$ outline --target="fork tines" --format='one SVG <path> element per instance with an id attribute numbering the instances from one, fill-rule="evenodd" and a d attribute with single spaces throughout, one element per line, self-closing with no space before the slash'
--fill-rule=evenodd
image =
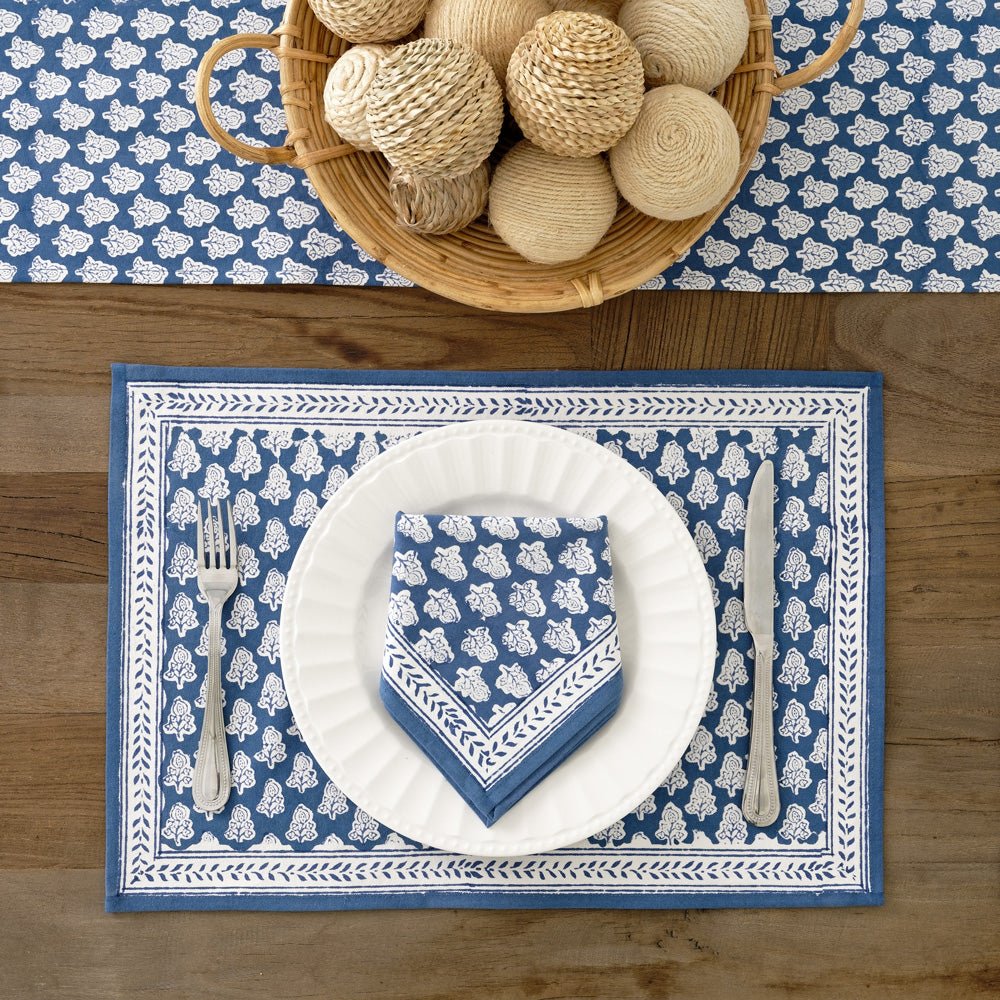
<path id="1" fill-rule="evenodd" d="M 202 514 L 202 506 L 200 501 L 197 508 L 198 528 L 198 565 L 206 569 L 228 568 L 232 565 L 236 551 L 235 532 L 231 502 L 226 502 L 226 519 L 228 530 L 223 522 L 222 510 L 218 501 L 209 501 L 206 505 L 206 515 Z M 207 521 L 207 551 L 206 548 L 206 519 Z"/>

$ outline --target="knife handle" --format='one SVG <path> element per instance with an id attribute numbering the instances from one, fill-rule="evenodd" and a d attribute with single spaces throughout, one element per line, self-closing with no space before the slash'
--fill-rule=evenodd
<path id="1" fill-rule="evenodd" d="M 744 789 L 743 812 L 748 821 L 756 826 L 765 827 L 772 825 L 779 817 L 780 803 L 773 732 L 772 683 L 772 671 L 773 638 L 768 637 L 766 642 L 755 642 L 754 696 L 749 757 Z"/>

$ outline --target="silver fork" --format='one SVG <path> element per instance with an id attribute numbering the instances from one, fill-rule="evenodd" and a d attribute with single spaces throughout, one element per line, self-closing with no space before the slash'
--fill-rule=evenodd
<path id="1" fill-rule="evenodd" d="M 237 549 L 231 505 L 227 501 L 228 545 L 227 549 L 220 506 L 216 501 L 214 513 L 210 502 L 207 506 L 208 544 L 206 553 L 205 529 L 200 502 L 198 506 L 198 585 L 209 606 L 208 647 L 208 669 L 205 687 L 205 705 L 193 780 L 193 799 L 197 808 L 211 814 L 222 810 L 229 798 L 232 782 L 222 707 L 221 666 L 221 635 L 223 606 L 236 588 L 238 577 Z"/>

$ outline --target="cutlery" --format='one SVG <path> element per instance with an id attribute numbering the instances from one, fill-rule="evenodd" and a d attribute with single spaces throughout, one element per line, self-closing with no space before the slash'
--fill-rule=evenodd
<path id="1" fill-rule="evenodd" d="M 210 814 L 221 811 L 229 798 L 232 782 L 222 707 L 221 668 L 221 635 L 223 606 L 236 588 L 238 577 L 237 550 L 231 503 L 226 505 L 228 531 L 224 531 L 222 512 L 217 501 L 213 508 L 211 502 L 207 506 L 207 550 L 206 545 L 206 525 L 199 502 L 198 509 L 198 585 L 209 606 L 208 646 L 208 669 L 204 694 L 205 705 L 193 779 L 193 798 L 196 807 Z"/>
<path id="2" fill-rule="evenodd" d="M 773 732 L 773 690 L 774 598 L 774 468 L 771 461 L 764 461 L 755 475 L 749 498 L 744 548 L 744 607 L 747 626 L 754 643 L 754 687 L 750 747 L 743 801 L 743 812 L 749 822 L 762 827 L 771 826 L 778 817 L 780 807 Z"/>

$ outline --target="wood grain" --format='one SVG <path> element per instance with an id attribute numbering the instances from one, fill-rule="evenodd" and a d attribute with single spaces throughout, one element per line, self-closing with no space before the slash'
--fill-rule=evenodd
<path id="1" fill-rule="evenodd" d="M 893 418 L 886 421 L 886 475 L 892 479 L 938 473 L 990 473 L 996 471 L 1000 423 L 1000 360 L 998 324 L 1000 310 L 994 296 L 964 297 L 957 301 L 948 296 L 892 296 L 893 303 L 876 296 L 846 296 L 838 298 L 829 366 L 842 369 L 881 370 L 885 372 L 886 411 Z"/>
<path id="2" fill-rule="evenodd" d="M 0 607 L 4 622 L 3 634 L 6 651 L 0 671 L 0 703 L 3 713 L 13 715 L 40 713 L 72 714 L 77 713 L 102 714 L 105 706 L 105 664 L 100 652 L 106 637 L 107 588 L 105 582 L 72 584 L 34 581 L 26 578 L 0 580 Z"/>
<path id="3" fill-rule="evenodd" d="M 11 873 L 5 880 L 7 995 L 90 1000 L 175 996 L 236 1000 L 245 996 L 438 1000 L 483 996 L 498 1000 L 594 1000 L 680 997 L 755 1000 L 806 996 L 820 1000 L 904 996 L 912 1000 L 964 1000 L 995 995 L 999 987 L 994 929 L 984 917 L 997 900 L 979 865 L 897 864 L 900 886 L 880 910 L 664 911 L 389 911 L 303 914 L 163 913 L 105 916 L 98 904 L 104 886 L 99 871 Z"/>
<path id="4" fill-rule="evenodd" d="M 1000 671 L 997 667 L 1000 602 L 1000 333 L 994 296 L 867 295 L 863 296 L 634 293 L 591 311 L 540 317 L 495 316 L 450 303 L 417 290 L 13 287 L 0 296 L 0 636 L 0 894 L 0 998 L 140 998 L 157 996 L 407 998 L 556 998 L 653 997 L 840 998 L 860 996 L 938 1000 L 1000 993 Z M 871 910 L 747 911 L 461 911 L 300 914 L 151 914 L 107 916 L 103 913 L 104 628 L 106 609 L 106 488 L 109 368 L 113 360 L 163 364 L 393 368 L 726 368 L 881 369 L 886 375 L 887 578 L 886 906 Z"/>

